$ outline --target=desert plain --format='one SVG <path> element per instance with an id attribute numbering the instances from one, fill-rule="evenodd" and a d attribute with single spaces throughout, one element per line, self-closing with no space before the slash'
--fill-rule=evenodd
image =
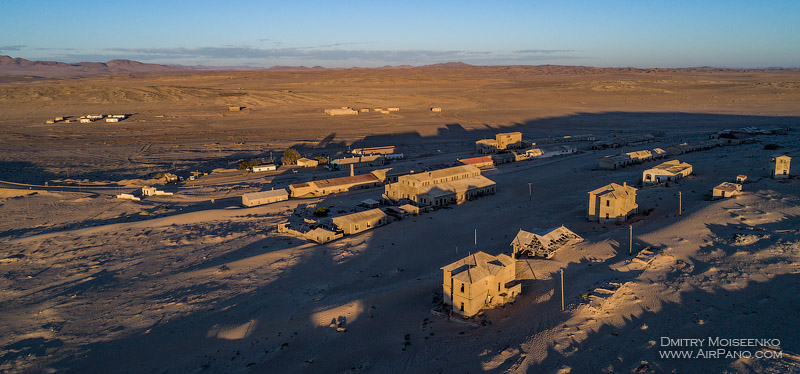
<path id="1" fill-rule="evenodd" d="M 322 69 L 302 71 L 187 71 L 43 76 L 16 74 L 0 78 L 0 372 L 260 373 L 269 372 L 535 372 L 558 373 L 621 372 L 798 372 L 800 361 L 800 178 L 770 179 L 771 157 L 784 153 L 800 163 L 800 70 L 624 69 L 555 66 L 476 66 L 446 64 L 426 67 L 389 69 Z M 285 167 L 264 174 L 233 171 L 241 160 L 278 158 L 290 146 L 304 155 L 337 158 L 353 147 L 395 145 L 407 156 L 395 164 L 416 167 L 453 164 L 457 158 L 476 156 L 474 142 L 500 132 L 519 131 L 532 142 L 591 133 L 597 139 L 654 137 L 651 143 L 623 147 L 627 151 L 704 140 L 717 131 L 744 127 L 787 128 L 785 134 L 756 136 L 755 142 L 672 156 L 693 165 L 694 174 L 677 183 L 638 189 L 639 214 L 624 224 L 602 224 L 586 220 L 587 192 L 611 182 L 635 185 L 655 161 L 611 171 L 597 170 L 597 159 L 621 149 L 593 149 L 588 141 L 576 141 L 577 154 L 499 165 L 483 174 L 497 183 L 497 194 L 405 219 L 323 245 L 277 234 L 275 227 L 290 216 L 323 206 L 335 213 L 349 212 L 364 198 L 380 199 L 383 187 L 246 208 L 241 206 L 241 193 L 278 188 L 309 180 L 347 175 L 347 171 Z M 517 258 L 516 269 L 523 290 L 513 303 L 485 311 L 473 319 L 478 327 L 453 322 L 430 313 L 442 297 L 442 267 L 475 251 L 510 254 L 510 242 L 520 229 L 547 228 L 565 225 L 586 240 L 559 250 L 553 258 Z M 778 339 L 780 346 L 756 349 L 782 353 L 780 358 L 662 358 L 662 338 Z M 131 116 L 120 123 L 44 123 L 47 118 L 121 112 Z M 711 188 L 740 174 L 749 176 L 741 195 L 730 199 L 710 200 Z M 397 112 L 334 117 L 323 114 L 325 108 L 399 108 Z M 136 192 L 150 184 L 175 194 L 133 201 L 114 199 L 115 194 Z M 158 172 L 187 173 L 209 173 L 196 180 L 167 185 L 153 178 Z M 631 261 L 628 230 L 633 230 L 633 255 L 647 248 L 657 253 L 649 264 Z M 564 271 L 565 310 L 561 310 L 560 270 Z M 344 321 L 345 332 L 330 327 L 331 320 Z"/>

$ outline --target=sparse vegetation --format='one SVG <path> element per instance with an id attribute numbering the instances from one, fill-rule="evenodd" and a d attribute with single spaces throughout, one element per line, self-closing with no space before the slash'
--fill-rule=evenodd
<path id="1" fill-rule="evenodd" d="M 328 208 L 322 207 L 318 207 L 313 213 L 314 216 L 318 217 L 322 217 L 327 216 L 330 211 Z"/>
<path id="2" fill-rule="evenodd" d="M 241 160 L 237 168 L 239 170 L 246 170 L 255 166 L 256 166 L 260 165 L 260 161 L 256 160 L 247 161 Z"/>
<path id="3" fill-rule="evenodd" d="M 290 149 L 285 150 L 283 154 L 282 161 L 285 164 L 296 164 L 297 160 L 301 158 L 301 156 L 298 151 L 292 148 L 288 148 Z"/>

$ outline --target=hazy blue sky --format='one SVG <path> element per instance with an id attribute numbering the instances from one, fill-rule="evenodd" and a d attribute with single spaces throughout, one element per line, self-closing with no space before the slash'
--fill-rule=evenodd
<path id="1" fill-rule="evenodd" d="M 690 1 L 672 0 L 650 1 L 421 1 L 149 1 L 62 1 L 0 0 L 0 54 L 23 58 L 68 61 L 103 61 L 122 58 L 154 63 L 257 66 L 296 65 L 338 67 L 411 64 L 416 65 L 454 61 L 476 64 L 557 64 L 603 66 L 667 67 L 708 66 L 729 67 L 800 67 L 800 0 L 774 1 Z"/>

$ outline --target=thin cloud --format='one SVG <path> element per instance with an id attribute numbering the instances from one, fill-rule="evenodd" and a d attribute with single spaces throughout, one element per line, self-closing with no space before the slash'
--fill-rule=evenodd
<path id="1" fill-rule="evenodd" d="M 330 48 L 332 46 L 362 44 L 367 42 L 327 44 L 312 48 L 301 47 L 287 48 L 257 48 L 249 46 L 230 46 L 187 48 L 183 47 L 169 48 L 109 48 L 93 54 L 69 53 L 61 55 L 59 59 L 63 61 L 107 61 L 113 59 L 128 59 L 149 62 L 172 64 L 194 64 L 217 65 L 246 64 L 251 66 L 294 65 L 322 65 L 330 67 L 340 66 L 375 66 L 409 64 L 416 65 L 458 61 L 473 64 L 529 64 L 544 61 L 561 61 L 583 59 L 587 57 L 566 53 L 571 50 L 532 50 L 507 52 L 456 50 L 378 50 Z"/>
<path id="2" fill-rule="evenodd" d="M 546 54 L 561 53 L 565 53 L 578 52 L 575 50 L 562 50 L 550 49 L 552 50 L 544 49 L 528 49 L 524 50 L 520 50 L 514 51 L 514 53 L 525 54 Z"/>
<path id="3" fill-rule="evenodd" d="M 27 45 L 7 45 L 5 46 L 0 46 L 0 51 L 19 51 L 27 47 L 25 46 Z"/>

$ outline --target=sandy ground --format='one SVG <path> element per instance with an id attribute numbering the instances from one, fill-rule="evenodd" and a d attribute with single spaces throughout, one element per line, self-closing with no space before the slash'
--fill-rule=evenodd
<path id="1" fill-rule="evenodd" d="M 574 372 L 793 372 L 800 368 L 800 291 L 800 198 L 797 178 L 778 182 L 769 178 L 770 155 L 763 144 L 778 143 L 793 157 L 798 156 L 798 134 L 759 137 L 759 143 L 711 149 L 678 157 L 694 166 L 695 175 L 675 184 L 640 189 L 638 201 L 643 212 L 632 221 L 635 253 L 647 247 L 656 254 L 648 265 L 629 259 L 627 225 L 589 223 L 585 218 L 586 192 L 610 182 L 635 183 L 653 162 L 614 171 L 595 171 L 596 158 L 614 151 L 592 151 L 583 143 L 577 155 L 503 165 L 484 174 L 497 182 L 498 194 L 410 219 L 321 246 L 277 235 L 273 228 L 298 206 L 326 205 L 345 212 L 362 199 L 379 197 L 379 189 L 244 209 L 237 206 L 239 193 L 317 175 L 323 171 L 213 179 L 171 188 L 179 194 L 130 202 L 109 197 L 150 170 L 229 166 L 241 157 L 262 156 L 287 144 L 307 145 L 306 151 L 333 152 L 351 145 L 393 140 L 410 148 L 411 162 L 436 163 L 468 153 L 473 140 L 491 132 L 486 126 L 501 126 L 539 137 L 586 133 L 646 134 L 667 130 L 668 135 L 644 148 L 703 137 L 711 130 L 749 125 L 797 125 L 797 76 L 787 73 L 645 73 L 518 75 L 491 70 L 472 75 L 451 73 L 435 79 L 428 74 L 326 72 L 315 75 L 245 73 L 170 75 L 150 83 L 119 77 L 1 85 L 0 106 L 19 109 L 2 111 L 2 181 L 32 183 L 68 178 L 113 184 L 109 189 L 39 188 L 1 190 L 0 214 L 0 371 L 17 372 Z M 585 237 L 585 242 L 560 250 L 553 259 L 519 259 L 516 268 L 524 290 L 515 303 L 481 314 L 478 328 L 448 322 L 429 313 L 441 298 L 441 267 L 477 249 L 496 254 L 507 251 L 517 230 L 563 225 Z M 661 338 L 779 338 L 783 358 L 661 358 Z M 124 111 L 143 113 L 112 129 L 42 125 L 43 118 L 65 112 Z M 366 104 L 415 108 L 387 118 L 332 119 L 317 114 L 324 107 Z M 751 177 L 740 197 L 710 201 L 710 188 L 743 173 Z M 212 94 L 240 87 L 249 93 L 240 97 L 253 111 L 228 115 L 217 108 L 228 101 Z M 266 89 L 311 98 L 304 114 L 281 113 L 281 104 L 298 110 L 304 101 L 269 101 Z M 439 117 L 424 110 L 448 99 L 454 110 Z M 149 98 L 123 99 L 136 90 L 165 95 L 163 104 Z M 565 272 L 566 310 L 562 312 L 557 272 Z M 192 106 L 219 116 L 187 120 Z M 682 191 L 684 212 L 678 217 L 676 192 Z M 148 117 L 147 110 L 177 116 L 173 119 Z M 330 321 L 343 321 L 346 331 L 337 333 Z M 330 143 L 318 144 L 327 131 L 335 134 Z M 278 130 L 296 116 L 292 131 Z M 533 201 L 528 201 L 528 182 L 533 183 Z M 395 90 L 381 88 L 387 81 L 400 87 Z M 314 130 L 311 123 L 324 123 L 325 131 Z"/>

